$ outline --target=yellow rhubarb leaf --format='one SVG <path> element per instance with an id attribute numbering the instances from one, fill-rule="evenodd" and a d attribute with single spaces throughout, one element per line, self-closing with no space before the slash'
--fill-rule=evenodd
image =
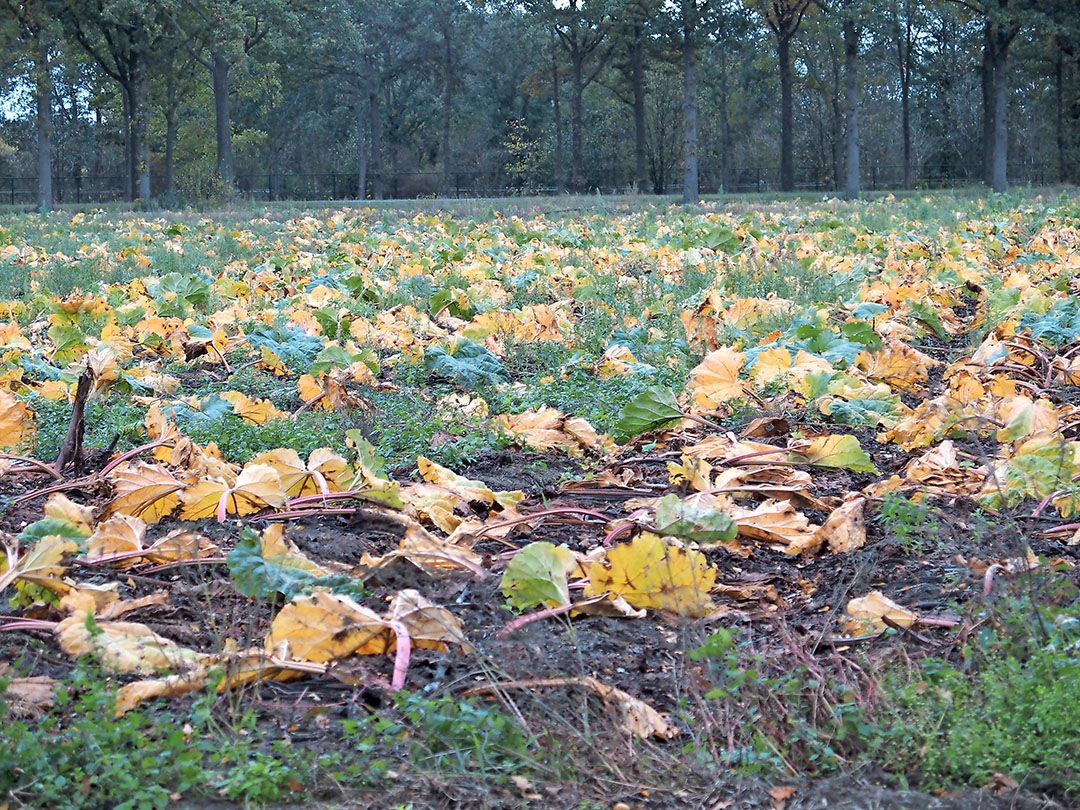
<path id="1" fill-rule="evenodd" d="M 180 501 L 180 491 L 184 489 L 184 484 L 178 480 L 164 466 L 140 462 L 128 462 L 112 470 L 107 477 L 113 488 L 114 497 L 105 507 L 105 515 L 122 514 L 141 518 L 151 524 L 174 512 Z"/>
<path id="2" fill-rule="evenodd" d="M 653 608 L 670 611 L 682 615 L 699 617 L 707 614 L 712 607 L 708 594 L 715 582 L 717 573 L 700 552 L 669 544 L 656 534 L 647 532 L 639 535 L 632 542 L 618 545 L 609 550 L 604 561 L 592 565 L 589 570 L 589 581 L 585 589 L 586 596 L 608 593 L 622 597 L 634 608 Z"/>
<path id="3" fill-rule="evenodd" d="M 726 347 L 709 353 L 690 373 L 690 386 L 694 403 L 700 408 L 712 410 L 724 403 L 742 397 L 744 390 L 739 377 L 745 358 L 745 354 Z"/>
<path id="4" fill-rule="evenodd" d="M 227 513 L 241 516 L 258 512 L 266 508 L 282 506 L 286 500 L 280 476 L 273 467 L 262 464 L 250 464 L 243 469 L 231 487 L 223 478 L 208 478 L 190 487 L 180 495 L 184 505 L 180 517 L 185 520 L 194 520 L 215 516 L 219 522 L 224 522 Z"/>
<path id="5" fill-rule="evenodd" d="M 224 391 L 218 395 L 231 404 L 235 413 L 247 422 L 257 425 L 261 425 L 273 419 L 286 418 L 288 414 L 279 410 L 267 399 L 256 399 L 237 391 Z"/>

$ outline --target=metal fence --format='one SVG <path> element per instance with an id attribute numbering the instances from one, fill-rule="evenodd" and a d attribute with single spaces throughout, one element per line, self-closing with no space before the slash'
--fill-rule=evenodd
<path id="1" fill-rule="evenodd" d="M 364 199 L 472 198 L 555 194 L 570 190 L 593 193 L 618 194 L 636 191 L 658 194 L 677 194 L 681 192 L 681 175 L 672 180 L 651 180 L 649 188 L 637 189 L 631 173 L 622 169 L 607 171 L 591 170 L 575 190 L 569 183 L 537 183 L 502 172 L 459 172 L 419 171 L 366 174 Z M 239 173 L 234 181 L 238 195 L 253 201 L 359 200 L 359 178 L 356 172 L 278 172 Z M 118 202 L 126 199 L 126 178 L 121 175 L 81 175 L 53 177 L 54 200 L 61 204 L 86 204 Z M 700 176 L 700 190 L 703 194 L 761 192 L 772 192 L 780 189 L 779 168 L 774 165 L 733 167 L 725 187 L 720 176 L 705 166 Z M 862 185 L 867 192 L 904 189 L 903 167 L 898 164 L 871 164 L 863 166 Z M 1011 184 L 1040 186 L 1060 182 L 1056 165 L 1020 161 L 1008 167 Z M 979 177 L 960 171 L 935 171 L 924 168 L 913 175 L 913 188 L 936 189 L 963 186 L 979 182 Z M 36 202 L 36 177 L 0 177 L 0 204 L 31 206 Z M 796 172 L 795 190 L 826 193 L 838 190 L 832 171 L 823 167 L 803 167 Z M 151 176 L 152 193 L 160 196 L 164 188 L 164 177 Z"/>

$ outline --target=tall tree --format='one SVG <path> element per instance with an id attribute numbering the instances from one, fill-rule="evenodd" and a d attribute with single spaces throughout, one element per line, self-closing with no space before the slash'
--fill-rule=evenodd
<path id="1" fill-rule="evenodd" d="M 844 48 L 844 105 L 845 127 L 845 170 L 844 195 L 846 199 L 852 200 L 857 198 L 861 189 L 860 174 L 861 167 L 860 130 L 861 79 L 859 65 L 860 48 L 864 11 L 861 0 L 838 3 L 836 8 L 841 20 Z"/>
<path id="2" fill-rule="evenodd" d="M 917 50 L 916 29 L 918 0 L 891 0 L 884 12 L 885 19 L 882 31 L 883 36 L 890 38 L 899 81 L 900 121 L 902 152 L 902 184 L 905 189 L 912 188 L 914 171 L 912 145 L 912 84 Z"/>
<path id="3" fill-rule="evenodd" d="M 128 199 L 149 203 L 151 196 L 150 167 L 148 136 L 150 70 L 167 55 L 175 33 L 170 21 L 175 11 L 173 0 L 51 0 L 50 6 L 62 21 L 71 36 L 121 88 L 125 137 L 125 159 Z"/>
<path id="4" fill-rule="evenodd" d="M 226 187 L 231 187 L 235 179 L 231 104 L 232 72 L 237 63 L 248 56 L 276 26 L 286 26 L 289 21 L 296 23 L 297 19 L 288 15 L 292 7 L 288 0 L 182 0 L 183 5 L 173 19 L 175 26 L 187 36 L 187 47 L 194 57 L 210 74 L 213 91 L 217 175 Z"/>
<path id="5" fill-rule="evenodd" d="M 632 110 L 634 138 L 634 185 L 639 192 L 644 192 L 649 186 L 646 105 L 647 62 L 651 55 L 657 19 L 661 11 L 661 0 L 629 0 L 616 17 L 616 24 L 612 34 L 615 41 L 613 64 L 615 81 L 605 83 L 619 101 L 627 105 Z"/>
<path id="6" fill-rule="evenodd" d="M 981 19 L 983 30 L 981 81 L 983 100 L 983 164 L 984 180 L 996 193 L 1002 193 L 1008 189 L 1007 171 L 1008 159 L 1008 80 L 1010 47 L 1020 30 L 1027 0 L 955 0 L 967 11 L 974 11 Z"/>
<path id="7" fill-rule="evenodd" d="M 780 188 L 784 191 L 794 191 L 794 109 L 791 46 L 805 16 L 814 4 L 814 0 L 748 0 L 761 15 L 775 39 L 781 88 Z"/>
<path id="8" fill-rule="evenodd" d="M 35 134 L 37 157 L 36 179 L 37 183 L 36 201 L 38 209 L 43 212 L 50 211 L 53 206 L 53 145 L 52 96 L 53 92 L 51 51 L 56 38 L 50 15 L 42 0 L 3 0 L 2 8 L 10 14 L 12 29 L 9 33 L 9 48 L 20 55 L 28 67 L 27 74 L 32 83 L 35 112 Z"/>
<path id="9" fill-rule="evenodd" d="M 571 189 L 578 191 L 586 190 L 584 163 L 584 94 L 587 87 L 597 79 L 607 64 L 613 50 L 608 39 L 614 24 L 613 3 L 608 0 L 566 0 L 556 3 L 551 0 L 527 0 L 526 5 L 531 13 L 547 20 L 570 64 L 571 96 Z"/>
<path id="10" fill-rule="evenodd" d="M 682 202 L 686 204 L 696 202 L 700 197 L 699 181 L 698 122 L 698 54 L 700 30 L 709 8 L 709 0 L 679 0 L 679 46 L 681 58 L 682 78 L 683 150 L 683 181 Z"/>
<path id="11" fill-rule="evenodd" d="M 460 50 L 462 46 L 463 33 L 467 27 L 467 8 L 458 0 L 431 0 L 430 12 L 439 36 L 438 46 L 435 50 L 438 54 L 438 68 L 441 75 L 441 110 L 440 155 L 442 166 L 442 188 L 444 195 L 450 191 L 455 164 L 451 136 L 454 112 L 455 92 L 463 80 L 460 74 L 461 62 Z"/>

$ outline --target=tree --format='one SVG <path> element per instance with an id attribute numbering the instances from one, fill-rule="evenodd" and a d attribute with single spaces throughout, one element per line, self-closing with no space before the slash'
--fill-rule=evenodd
<path id="1" fill-rule="evenodd" d="M 679 0 L 680 49 L 683 84 L 683 160 L 684 164 L 682 202 L 686 204 L 696 202 L 700 197 L 699 182 L 698 129 L 698 52 L 699 30 L 708 11 L 709 0 Z"/>
<path id="2" fill-rule="evenodd" d="M 861 158 L 860 143 L 860 110 L 861 82 L 859 66 L 860 47 L 866 10 L 861 0 L 838 0 L 835 11 L 840 17 L 844 48 L 844 84 L 845 164 L 844 197 L 850 200 L 857 199 L 861 188 L 860 179 Z"/>
<path id="3" fill-rule="evenodd" d="M 781 117 L 780 186 L 783 191 L 794 191 L 794 166 L 793 149 L 794 127 L 793 84 L 791 57 L 791 44 L 805 16 L 815 0 L 748 0 L 761 15 L 776 41 L 781 90 Z"/>
<path id="4" fill-rule="evenodd" d="M 151 195 L 148 131 L 150 70 L 170 52 L 169 44 L 175 33 L 171 23 L 175 10 L 172 0 L 51 0 L 53 8 L 71 36 L 97 63 L 101 69 L 121 87 L 125 138 L 125 159 L 128 199 L 149 203 Z"/>
<path id="5" fill-rule="evenodd" d="M 613 60 L 616 81 L 605 84 L 617 99 L 632 109 L 634 137 L 634 183 L 638 191 L 644 192 L 649 186 L 646 110 L 646 65 L 660 8 L 660 0 L 629 0 L 619 14 L 612 36 L 615 41 L 615 56 Z"/>
<path id="6" fill-rule="evenodd" d="M 441 81 L 441 115 L 440 152 L 442 167 L 442 182 L 443 194 L 447 193 L 451 186 L 454 163 L 451 138 L 455 93 L 461 82 L 459 71 L 461 63 L 460 48 L 463 31 L 467 28 L 467 8 L 458 0 L 430 0 L 429 12 L 439 36 L 439 46 L 435 51 L 438 55 L 438 65 Z"/>
<path id="7" fill-rule="evenodd" d="M 915 32 L 917 21 L 916 17 L 918 3 L 914 0 L 891 0 L 885 11 L 886 19 L 883 34 L 892 39 L 892 49 L 898 74 L 900 97 L 900 121 L 902 152 L 902 184 L 905 189 L 912 187 L 914 170 L 912 149 L 911 102 L 912 83 L 917 47 Z"/>
<path id="8" fill-rule="evenodd" d="M 1008 79 L 1010 47 L 1020 30 L 1023 12 L 1031 10 L 1025 7 L 1026 0 L 955 0 L 966 10 L 972 11 L 981 18 L 983 26 L 983 42 L 981 76 L 983 100 L 983 164 L 984 180 L 996 193 L 1002 193 L 1008 189 L 1007 173 L 1008 151 Z"/>
<path id="9" fill-rule="evenodd" d="M 22 55 L 28 66 L 27 73 L 32 82 L 35 111 L 35 132 L 37 156 L 37 208 L 44 213 L 53 208 L 53 183 L 52 99 L 53 87 L 50 54 L 56 38 L 51 18 L 42 0 L 3 0 L 3 8 L 9 13 L 13 28 L 8 37 L 11 47 Z"/>
<path id="10" fill-rule="evenodd" d="M 231 72 L 239 60 L 248 57 L 275 27 L 285 25 L 293 8 L 288 0 L 182 0 L 183 6 L 173 20 L 174 25 L 187 36 L 186 46 L 192 55 L 210 74 L 213 89 L 217 175 L 226 187 L 231 187 L 235 179 L 231 101 Z"/>
<path id="11" fill-rule="evenodd" d="M 162 66 L 156 89 L 152 84 L 151 95 L 157 99 L 156 105 L 160 112 L 164 125 L 164 145 L 162 159 L 162 193 L 170 198 L 175 194 L 176 185 L 175 180 L 176 152 L 181 112 L 185 99 L 191 96 L 194 90 L 193 83 L 197 62 L 182 48 L 172 49 Z"/>
<path id="12" fill-rule="evenodd" d="M 546 20 L 570 63 L 571 91 L 571 189 L 583 191 L 586 185 L 584 166 L 584 92 L 600 75 L 612 53 L 612 47 L 608 40 L 614 24 L 611 3 L 606 0 L 568 0 L 556 4 L 550 0 L 527 0 L 526 5 L 531 13 Z"/>

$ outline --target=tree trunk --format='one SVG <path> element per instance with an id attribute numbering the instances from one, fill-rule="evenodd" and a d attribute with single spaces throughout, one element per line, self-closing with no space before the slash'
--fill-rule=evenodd
<path id="1" fill-rule="evenodd" d="M 639 23 L 635 28 L 635 38 L 631 53 L 631 78 L 633 98 L 633 107 L 635 142 L 635 185 L 638 192 L 644 193 L 649 183 L 647 157 L 644 52 L 641 27 Z"/>
<path id="2" fill-rule="evenodd" d="M 991 24 L 988 20 L 984 29 L 984 38 L 981 69 L 981 87 L 983 104 L 982 113 L 982 172 L 984 181 L 988 186 L 993 184 L 994 139 L 995 95 L 994 97 L 995 69 L 994 38 Z"/>
<path id="3" fill-rule="evenodd" d="M 860 144 L 859 93 L 858 72 L 859 32 L 854 21 L 849 16 L 843 20 L 843 31 L 845 51 L 844 70 L 845 102 L 846 125 L 845 130 L 845 179 L 844 190 L 845 198 L 851 200 L 857 199 L 860 191 Z"/>
<path id="4" fill-rule="evenodd" d="M 135 186 L 135 197 L 145 205 L 149 204 L 151 197 L 148 134 L 148 112 L 149 78 L 145 62 L 139 62 L 136 68 L 136 74 L 133 87 L 132 132 L 132 150 Z"/>
<path id="5" fill-rule="evenodd" d="M 728 72 L 726 43 L 720 42 L 717 63 L 719 75 L 718 104 L 719 129 L 721 152 L 721 190 L 726 192 L 731 190 L 732 185 L 731 134 L 730 119 L 728 111 Z"/>
<path id="6" fill-rule="evenodd" d="M 235 181 L 233 151 L 231 129 L 230 90 L 229 79 L 230 63 L 224 52 L 215 50 L 212 54 L 212 71 L 215 117 L 215 129 L 217 153 L 217 173 L 223 184 L 231 187 Z"/>
<path id="7" fill-rule="evenodd" d="M 900 55 L 901 75 L 901 117 L 903 164 L 903 186 L 906 190 L 913 186 L 913 173 L 910 105 L 911 95 L 911 35 L 910 22 L 906 22 L 905 37 Z"/>
<path id="8" fill-rule="evenodd" d="M 135 172 L 133 125 L 134 94 L 132 82 L 128 80 L 121 84 L 122 112 L 124 126 L 125 200 L 133 203 L 137 195 L 136 189 Z"/>
<path id="9" fill-rule="evenodd" d="M 1008 189 L 1007 172 L 1008 139 L 1007 126 L 1008 98 L 1008 78 L 1007 74 L 1008 56 L 1008 42 L 999 39 L 994 50 L 995 58 L 993 68 L 993 128 L 992 133 L 993 143 L 991 179 L 991 187 L 997 193 L 1003 193 Z"/>
<path id="10" fill-rule="evenodd" d="M 382 124 L 377 93 L 372 93 L 369 98 L 368 110 L 369 114 L 370 142 L 370 154 L 369 165 L 375 169 L 372 178 L 372 198 L 378 200 L 384 199 L 384 184 L 382 158 Z"/>
<path id="11" fill-rule="evenodd" d="M 1058 169 L 1058 183 L 1065 183 L 1067 179 L 1066 158 L 1066 141 L 1064 121 L 1064 86 L 1065 64 L 1064 53 L 1059 44 L 1055 65 L 1055 135 Z"/>
<path id="12" fill-rule="evenodd" d="M 584 56 L 579 48 L 575 47 L 571 52 L 572 62 L 571 129 L 571 157 L 572 165 L 571 188 L 578 192 L 584 191 L 585 182 L 584 175 L 584 139 L 583 128 Z"/>
<path id="13" fill-rule="evenodd" d="M 683 88 L 683 149 L 684 165 L 682 203 L 687 204 L 697 202 L 699 198 L 698 131 L 697 85 L 696 66 L 693 37 L 695 6 L 696 0 L 682 0 L 682 21 L 683 25 L 682 48 Z"/>
<path id="14" fill-rule="evenodd" d="M 356 120 L 357 128 L 358 161 L 357 182 L 357 200 L 366 199 L 367 193 L 369 146 L 369 142 L 367 130 L 367 114 L 365 96 L 361 93 L 357 103 L 357 116 Z"/>
<path id="15" fill-rule="evenodd" d="M 793 139 L 794 120 L 790 48 L 790 37 L 779 35 L 777 39 L 781 89 L 781 134 L 780 187 L 781 191 L 794 191 Z"/>
<path id="16" fill-rule="evenodd" d="M 447 20 L 442 31 L 444 48 L 443 61 L 444 76 L 442 106 L 443 104 L 442 119 L 441 148 L 443 165 L 442 182 L 444 195 L 448 194 L 451 184 L 453 165 L 450 150 L 451 119 L 453 112 L 453 56 L 449 26 L 449 20 Z"/>
<path id="17" fill-rule="evenodd" d="M 165 133 L 165 144 L 163 189 L 165 194 L 171 196 L 174 191 L 174 180 L 175 146 L 178 126 L 177 115 L 178 106 L 176 73 L 173 69 L 174 65 L 171 59 L 166 67 L 168 71 L 166 83 L 166 97 L 164 109 Z"/>
<path id="18" fill-rule="evenodd" d="M 46 212 L 51 211 L 53 206 L 53 189 L 52 166 L 53 156 L 51 102 L 52 88 L 48 41 L 43 38 L 43 34 L 38 31 L 38 56 L 36 70 L 35 102 L 36 106 L 37 170 L 37 206 L 39 211 Z"/>
<path id="19" fill-rule="evenodd" d="M 563 136 L 563 127 L 560 98 L 561 94 L 560 80 L 555 43 L 555 35 L 552 31 L 552 42 L 551 46 L 552 60 L 552 93 L 553 117 L 555 141 L 553 158 L 552 177 L 553 186 L 556 192 L 561 192 L 564 186 L 565 168 L 565 160 Z"/>
<path id="20" fill-rule="evenodd" d="M 175 145 L 177 137 L 178 123 L 175 108 L 166 109 L 165 118 L 166 127 L 165 138 L 164 171 L 163 185 L 165 194 L 171 196 L 175 189 Z"/>

